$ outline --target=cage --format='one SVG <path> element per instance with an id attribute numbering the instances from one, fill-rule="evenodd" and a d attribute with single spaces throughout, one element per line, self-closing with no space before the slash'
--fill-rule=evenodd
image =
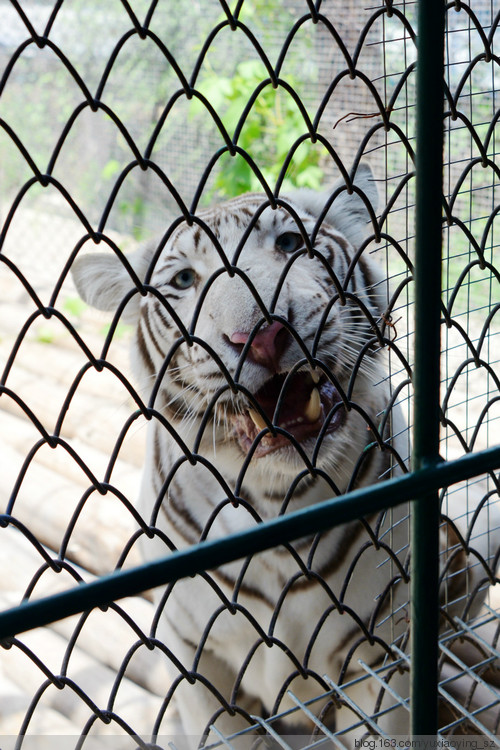
<path id="1" fill-rule="evenodd" d="M 499 60 L 496 52 L 500 7 L 495 0 L 401 2 L 204 0 L 188 3 L 0 0 L 0 354 L 1 498 L 0 735 L 5 748 L 322 747 L 394 746 L 435 737 L 445 743 L 470 734 L 498 746 L 500 718 L 498 559 L 500 554 L 498 313 L 500 308 L 497 143 Z"/>

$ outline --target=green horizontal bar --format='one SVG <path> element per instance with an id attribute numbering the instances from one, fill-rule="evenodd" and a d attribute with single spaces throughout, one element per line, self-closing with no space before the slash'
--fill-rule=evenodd
<path id="1" fill-rule="evenodd" d="M 442 462 L 424 469 L 340 496 L 272 520 L 226 538 L 202 543 L 130 569 L 117 571 L 91 582 L 81 584 L 70 590 L 36 600 L 28 601 L 0 613 L 0 641 L 35 628 L 45 626 L 57 620 L 140 593 L 146 590 L 190 576 L 332 527 L 411 500 L 426 493 L 493 470 L 500 468 L 500 446 L 477 453 L 469 454 L 449 462 Z"/>

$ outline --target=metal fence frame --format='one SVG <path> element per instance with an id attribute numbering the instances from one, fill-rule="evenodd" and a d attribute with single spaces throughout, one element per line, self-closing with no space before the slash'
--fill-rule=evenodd
<path id="1" fill-rule="evenodd" d="M 22 604 L 0 613 L 0 639 L 5 645 L 17 634 L 52 622 L 191 575 L 304 536 L 407 501 L 412 501 L 411 668 L 411 736 L 434 735 L 438 732 L 437 706 L 438 700 L 438 564 L 439 488 L 500 468 L 500 446 L 477 452 L 446 462 L 439 456 L 439 388 L 442 218 L 443 116 L 444 26 L 446 4 L 444 0 L 419 0 L 419 24 L 417 79 L 417 162 L 415 297 L 415 324 L 416 350 L 414 374 L 415 413 L 413 435 L 413 464 L 411 473 L 368 488 L 354 491 L 316 506 L 284 516 L 223 540 L 202 543 L 186 551 L 176 552 L 160 560 L 106 576 L 90 583 L 84 583 L 66 592 Z"/>

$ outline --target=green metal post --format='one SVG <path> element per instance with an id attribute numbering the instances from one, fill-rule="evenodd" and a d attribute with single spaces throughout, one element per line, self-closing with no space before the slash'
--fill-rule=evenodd
<path id="1" fill-rule="evenodd" d="M 420 0 L 418 24 L 417 99 L 416 171 L 415 340 L 413 458 L 413 470 L 435 466 L 439 459 L 440 307 L 441 299 L 442 211 L 443 155 L 444 46 L 445 3 L 441 0 Z M 437 706 L 438 702 L 437 668 L 438 654 L 438 553 L 439 501 L 437 492 L 431 492 L 414 503 L 412 513 L 411 536 L 412 573 L 411 594 L 411 733 L 413 738 L 424 735 L 436 736 L 438 728 Z"/>

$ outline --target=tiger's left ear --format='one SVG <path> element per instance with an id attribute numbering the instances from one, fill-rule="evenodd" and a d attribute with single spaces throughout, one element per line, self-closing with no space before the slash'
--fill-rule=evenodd
<path id="1" fill-rule="evenodd" d="M 301 189 L 289 194 L 292 201 L 303 207 L 315 216 L 319 216 L 331 195 L 340 189 L 345 188 L 337 195 L 327 213 L 325 220 L 342 233 L 355 248 L 359 247 L 365 238 L 369 230 L 369 223 L 372 217 L 370 208 L 375 215 L 378 205 L 378 191 L 371 168 L 367 163 L 360 163 L 358 167 L 353 182 L 356 190 L 349 194 L 344 179 L 338 180 L 329 192 L 318 192 L 308 189 Z"/>

